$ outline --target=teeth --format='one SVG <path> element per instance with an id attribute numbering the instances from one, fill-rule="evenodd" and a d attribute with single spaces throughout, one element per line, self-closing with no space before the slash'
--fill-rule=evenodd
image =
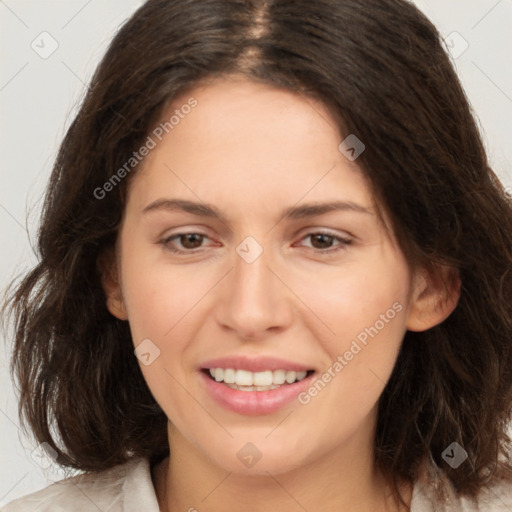
<path id="1" fill-rule="evenodd" d="M 271 371 L 266 371 L 262 372 L 258 372 L 253 374 L 253 384 L 256 386 L 268 386 L 272 385 L 273 381 L 273 372 Z"/>
<path id="2" fill-rule="evenodd" d="M 297 381 L 303 380 L 308 373 L 304 371 L 299 372 L 282 370 L 269 370 L 261 372 L 252 372 L 240 369 L 236 370 L 229 368 L 225 369 L 221 368 L 211 368 L 209 371 L 211 376 L 218 382 L 223 382 L 234 389 L 239 389 L 245 391 L 264 391 L 276 388 L 286 383 L 291 384 Z"/>
<path id="3" fill-rule="evenodd" d="M 224 379 L 223 379 L 226 384 L 234 384 L 235 382 L 235 371 L 232 369 L 225 369 L 224 372 Z"/>
<path id="4" fill-rule="evenodd" d="M 291 372 L 286 372 L 286 382 L 289 384 L 295 382 L 296 378 L 297 375 L 295 371 L 289 371 Z"/>
<path id="5" fill-rule="evenodd" d="M 271 390 L 276 389 L 281 386 L 276 385 L 266 386 L 238 386 L 235 384 L 225 384 L 229 387 L 236 390 L 245 391 L 267 391 Z"/>
<path id="6" fill-rule="evenodd" d="M 296 379 L 299 381 L 303 380 L 306 376 L 307 375 L 307 371 L 296 372 Z"/>
<path id="7" fill-rule="evenodd" d="M 252 386 L 254 382 L 253 381 L 253 373 L 248 371 L 242 370 L 238 369 L 240 370 L 236 370 L 235 377 L 235 384 L 239 385 L 240 386 Z"/>
<path id="8" fill-rule="evenodd" d="M 279 385 L 283 384 L 286 380 L 286 371 L 284 370 L 275 370 L 273 373 L 273 383 Z"/>

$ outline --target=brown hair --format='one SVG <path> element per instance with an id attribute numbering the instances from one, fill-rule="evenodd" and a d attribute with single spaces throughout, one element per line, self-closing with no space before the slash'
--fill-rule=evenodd
<path id="1" fill-rule="evenodd" d="M 97 261 L 115 242 L 131 174 L 100 199 L 94 194 L 128 160 L 149 134 L 154 120 L 169 100 L 211 77 L 234 73 L 324 102 L 340 120 L 340 133 L 353 133 L 367 145 L 358 162 L 371 184 L 376 199 L 388 214 L 401 247 L 411 264 L 452 266 L 458 270 L 462 282 L 459 304 L 448 319 L 426 332 L 407 332 L 394 370 L 380 399 L 376 440 L 376 464 L 394 482 L 416 479 L 420 462 L 425 458 L 443 468 L 459 493 L 475 496 L 490 480 L 512 474 L 507 426 L 512 410 L 512 201 L 491 169 L 469 105 L 435 28 L 413 4 L 403 0 L 304 0 L 284 1 L 237 0 L 148 0 L 120 29 L 95 73 L 88 92 L 61 145 L 46 194 L 38 241 L 39 262 L 12 290 L 4 307 L 16 320 L 12 368 L 20 387 L 20 419 L 28 423 L 38 442 L 46 442 L 57 452 L 60 465 L 91 471 L 104 470 L 137 455 L 156 460 L 167 454 L 166 418 L 147 387 L 136 360 L 128 324 L 108 314 Z M 455 440 L 468 452 L 469 462 L 453 470 L 441 460 L 442 451 Z"/>

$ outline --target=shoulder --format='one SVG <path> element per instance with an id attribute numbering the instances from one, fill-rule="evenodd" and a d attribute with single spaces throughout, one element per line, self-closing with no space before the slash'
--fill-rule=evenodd
<path id="1" fill-rule="evenodd" d="M 30 511 L 47 512 L 62 512 L 71 510 L 83 512 L 90 511 L 107 510 L 111 512 L 129 512 L 139 510 L 147 512 L 158 512 L 158 505 L 151 479 L 149 460 L 142 458 L 137 458 L 126 463 L 98 473 L 86 473 L 59 481 L 45 488 L 8 503 L 1 512 L 26 512 Z"/>
<path id="2" fill-rule="evenodd" d="M 512 481 L 497 482 L 481 491 L 476 499 L 458 495 L 449 480 L 441 470 L 431 468 L 421 471 L 419 479 L 415 482 L 410 512 L 512 512 Z"/>

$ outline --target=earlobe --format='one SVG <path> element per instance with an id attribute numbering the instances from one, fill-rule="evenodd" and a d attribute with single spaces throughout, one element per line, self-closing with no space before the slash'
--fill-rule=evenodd
<path id="1" fill-rule="evenodd" d="M 128 318 L 125 306 L 123 301 L 121 297 L 107 297 L 107 308 L 110 313 L 117 318 L 121 320 L 127 320 Z"/>
<path id="2" fill-rule="evenodd" d="M 429 271 L 423 270 L 415 275 L 408 318 L 406 326 L 408 330 L 418 332 L 427 330 L 443 322 L 453 312 L 457 305 L 460 297 L 460 289 L 461 285 L 460 276 L 458 270 L 453 267 L 443 266 L 438 266 L 435 271 Z"/>
<path id="3" fill-rule="evenodd" d="M 106 297 L 106 305 L 108 310 L 112 315 L 121 320 L 127 320 L 128 316 L 123 299 L 122 294 L 121 286 L 119 282 L 116 260 L 114 251 L 111 250 L 104 253 L 98 258 L 97 265 L 100 273 L 102 286 Z"/>

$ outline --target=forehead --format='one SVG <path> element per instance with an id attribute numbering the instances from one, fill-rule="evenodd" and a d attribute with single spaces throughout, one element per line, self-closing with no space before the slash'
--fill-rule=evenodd
<path id="1" fill-rule="evenodd" d="M 132 183 L 141 202 L 146 202 L 167 191 L 178 191 L 188 196 L 192 194 L 209 202 L 221 201 L 225 203 L 259 198 L 261 206 L 279 203 L 296 203 L 303 198 L 310 200 L 345 199 L 368 204 L 370 200 L 366 180 L 357 164 L 346 159 L 337 148 L 342 139 L 338 125 L 326 106 L 317 101 L 292 92 L 236 77 L 217 79 L 173 99 L 150 132 L 155 144 Z"/>

